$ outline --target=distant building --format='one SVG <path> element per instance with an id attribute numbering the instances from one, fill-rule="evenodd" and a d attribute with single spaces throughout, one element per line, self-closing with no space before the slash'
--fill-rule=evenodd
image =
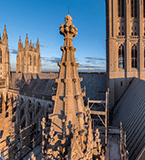
<path id="1" fill-rule="evenodd" d="M 21 42 L 21 37 L 19 37 L 18 50 L 18 52 L 16 62 L 16 72 L 19 73 L 41 73 L 41 65 L 40 50 L 39 41 L 37 38 L 36 49 L 32 44 L 31 40 L 29 45 L 28 37 L 28 33 L 26 36 L 25 45 L 25 47 L 23 47 L 23 44 Z"/>

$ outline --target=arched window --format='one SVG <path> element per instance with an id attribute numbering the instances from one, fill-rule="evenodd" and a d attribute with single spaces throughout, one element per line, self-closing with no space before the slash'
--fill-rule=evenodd
<path id="1" fill-rule="evenodd" d="M 137 17 L 137 0 L 131 0 L 131 17 Z"/>
<path id="2" fill-rule="evenodd" d="M 30 65 L 32 65 L 32 60 L 31 55 L 29 56 L 30 60 Z"/>
<path id="3" fill-rule="evenodd" d="M 2 51 L 0 47 L 0 63 L 2 63 Z"/>
<path id="4" fill-rule="evenodd" d="M 135 45 L 133 45 L 131 51 L 131 56 L 132 64 L 132 68 L 137 68 L 137 49 Z"/>
<path id="5" fill-rule="evenodd" d="M 124 48 L 122 44 L 119 46 L 118 60 L 118 67 L 120 68 L 124 68 Z"/>
<path id="6" fill-rule="evenodd" d="M 124 17 L 124 0 L 118 0 L 118 17 Z"/>
<path id="7" fill-rule="evenodd" d="M 34 54 L 34 67 L 36 64 L 36 56 Z"/>

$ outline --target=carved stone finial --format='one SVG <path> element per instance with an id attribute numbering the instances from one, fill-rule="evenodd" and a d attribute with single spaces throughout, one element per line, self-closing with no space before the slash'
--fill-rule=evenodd
<path id="1" fill-rule="evenodd" d="M 32 41 L 30 39 L 30 43 L 29 47 L 32 48 Z"/>
<path id="2" fill-rule="evenodd" d="M 3 37 L 3 41 L 7 43 L 8 42 L 8 38 L 7 34 L 6 25 L 4 25 Z"/>
<path id="3" fill-rule="evenodd" d="M 21 44 L 21 36 L 19 36 L 19 44 Z"/>
<path id="4" fill-rule="evenodd" d="M 28 48 L 29 47 L 28 36 L 28 32 L 26 35 L 25 46 L 25 48 Z"/>
<path id="5" fill-rule="evenodd" d="M 65 25 L 69 27 L 71 24 L 72 26 L 72 17 L 69 15 L 68 14 L 65 18 Z"/>
<path id="6" fill-rule="evenodd" d="M 21 36 L 19 36 L 18 49 L 18 51 L 20 51 L 22 47 L 21 38 Z"/>
<path id="7" fill-rule="evenodd" d="M 37 38 L 37 42 L 36 47 L 38 53 L 40 50 L 39 42 L 39 38 Z"/>

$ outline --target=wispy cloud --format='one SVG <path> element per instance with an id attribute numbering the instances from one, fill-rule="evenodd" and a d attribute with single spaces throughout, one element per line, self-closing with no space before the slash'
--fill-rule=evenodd
<path id="1" fill-rule="evenodd" d="M 83 64 L 79 64 L 81 65 L 77 68 L 91 69 L 102 69 L 100 68 L 104 69 L 105 67 L 106 66 L 95 65 L 91 65 Z"/>
<path id="2" fill-rule="evenodd" d="M 50 62 L 50 58 L 48 57 L 41 57 L 41 60 L 45 62 Z"/>
<path id="3" fill-rule="evenodd" d="M 57 63 L 61 61 L 61 58 L 56 57 L 52 57 L 50 61 L 52 63 Z"/>
<path id="4" fill-rule="evenodd" d="M 104 58 L 92 57 L 85 57 L 85 58 L 87 62 L 88 63 L 96 61 L 106 61 L 106 59 Z"/>
<path id="5" fill-rule="evenodd" d="M 10 49 L 10 53 L 13 54 L 17 54 L 19 52 L 15 49 Z"/>
<path id="6" fill-rule="evenodd" d="M 41 59 L 45 62 L 47 62 L 56 63 L 56 64 L 61 61 L 61 58 L 57 57 L 41 57 Z"/>
<path id="7" fill-rule="evenodd" d="M 39 46 L 42 47 L 48 47 L 44 45 L 45 44 L 39 43 Z M 35 45 L 38 43 L 36 42 L 31 43 Z"/>

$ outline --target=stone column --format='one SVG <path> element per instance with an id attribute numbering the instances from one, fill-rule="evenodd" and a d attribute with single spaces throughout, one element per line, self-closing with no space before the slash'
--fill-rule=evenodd
<path id="1" fill-rule="evenodd" d="M 127 1 L 126 2 L 126 14 L 125 19 L 126 17 L 125 21 L 126 27 L 126 41 L 125 45 L 126 43 L 125 56 L 125 61 L 126 71 L 125 69 L 126 73 L 125 71 L 126 76 L 124 77 L 128 78 L 129 77 L 129 73 L 131 68 L 131 56 L 129 46 L 130 48 L 130 41 L 129 43 L 130 39 L 130 15 L 131 17 L 130 7 L 129 3 L 131 2 Z"/>
<path id="2" fill-rule="evenodd" d="M 139 46 L 138 53 L 139 51 L 138 57 L 139 71 L 139 78 L 145 80 L 144 73 L 144 51 L 143 38 L 144 34 L 143 32 L 144 28 L 143 23 L 143 1 L 141 0 L 139 0 Z"/>

